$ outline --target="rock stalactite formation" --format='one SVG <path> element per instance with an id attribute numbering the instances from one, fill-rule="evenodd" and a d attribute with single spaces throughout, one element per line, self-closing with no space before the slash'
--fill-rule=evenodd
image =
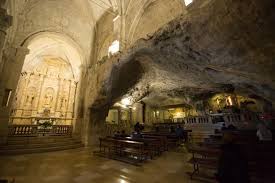
<path id="1" fill-rule="evenodd" d="M 103 107 L 106 109 L 123 96 L 131 96 L 135 102 L 142 98 L 145 100 L 151 97 L 157 99 L 157 103 L 163 102 L 165 98 L 172 97 L 186 103 L 190 102 L 191 97 L 204 95 L 223 91 L 229 86 L 238 92 L 242 92 L 248 94 L 255 94 L 267 100 L 275 101 L 275 76 L 274 72 L 275 64 L 273 55 L 275 48 L 275 26 L 275 2 L 271 0 L 240 1 L 226 0 L 222 1 L 218 0 L 213 0 L 196 10 L 191 10 L 170 22 L 149 38 L 139 40 L 129 49 L 97 65 L 89 71 L 91 76 L 89 85 L 88 102 L 89 107 L 94 109 Z"/>

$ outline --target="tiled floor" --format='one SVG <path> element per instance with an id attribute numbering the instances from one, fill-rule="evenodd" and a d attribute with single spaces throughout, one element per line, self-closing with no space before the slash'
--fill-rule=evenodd
<path id="1" fill-rule="evenodd" d="M 159 157 L 154 160 L 149 161 L 140 167 L 135 166 L 116 161 L 94 156 L 91 149 L 85 148 L 55 152 L 34 154 L 15 156 L 6 156 L 0 157 L 0 178 L 15 178 L 15 183 L 170 183 L 193 183 L 196 181 L 191 181 L 185 172 L 193 167 L 186 163 L 186 162 L 190 156 L 186 153 L 174 152 L 168 152 L 164 153 Z"/>

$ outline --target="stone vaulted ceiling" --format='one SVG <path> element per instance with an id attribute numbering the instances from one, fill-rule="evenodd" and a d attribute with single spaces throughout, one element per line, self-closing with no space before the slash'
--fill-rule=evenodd
<path id="1" fill-rule="evenodd" d="M 94 108 L 111 105 L 115 101 L 121 99 L 122 95 L 132 97 L 133 102 L 142 99 L 152 97 L 159 100 L 154 101 L 160 103 L 168 97 L 180 98 L 188 103 L 191 98 L 209 93 L 220 92 L 233 88 L 237 91 L 249 94 L 256 94 L 266 99 L 273 101 L 275 100 L 275 76 L 274 72 L 275 64 L 274 60 L 275 40 L 275 2 L 272 0 L 239 1 L 229 0 L 214 0 L 197 11 L 192 11 L 177 18 L 169 23 L 164 27 L 158 30 L 153 36 L 148 39 L 142 39 L 137 42 L 128 50 L 98 65 L 95 79 L 90 79 L 90 106 Z"/>

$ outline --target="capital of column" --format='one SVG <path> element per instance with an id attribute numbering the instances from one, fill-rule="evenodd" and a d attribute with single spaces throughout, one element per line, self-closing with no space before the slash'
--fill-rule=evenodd
<path id="1" fill-rule="evenodd" d="M 29 53 L 29 49 L 25 47 L 16 47 L 10 46 L 12 47 L 9 47 L 3 50 L 3 57 L 4 57 L 8 60 L 12 60 L 16 61 L 16 59 L 20 57 L 24 57 Z"/>

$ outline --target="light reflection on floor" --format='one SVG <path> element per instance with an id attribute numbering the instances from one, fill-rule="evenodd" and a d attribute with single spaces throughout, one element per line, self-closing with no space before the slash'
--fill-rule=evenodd
<path id="1" fill-rule="evenodd" d="M 167 152 L 154 160 L 149 161 L 140 167 L 135 166 L 116 161 L 94 156 L 91 149 L 82 148 L 80 149 L 69 150 L 56 152 L 13 156 L 0 157 L 0 178 L 15 178 L 15 183 L 140 183 L 167 183 L 171 182 L 176 183 L 193 183 L 196 181 L 191 181 L 185 172 L 192 167 L 186 162 L 190 156 L 185 153 L 171 152 Z"/>

